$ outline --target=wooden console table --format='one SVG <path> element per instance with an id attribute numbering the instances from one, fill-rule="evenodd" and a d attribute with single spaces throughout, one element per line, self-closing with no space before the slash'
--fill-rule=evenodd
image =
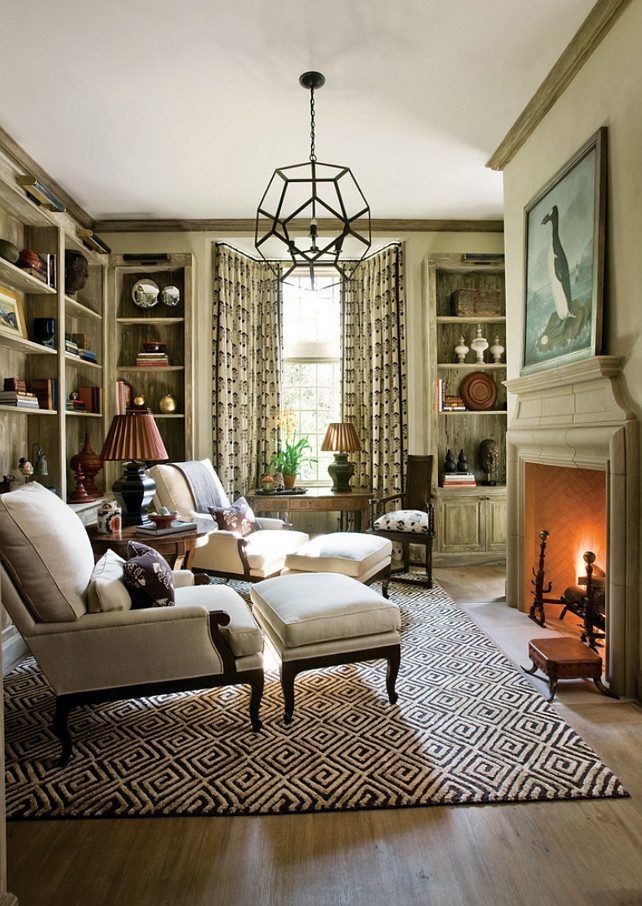
<path id="1" fill-rule="evenodd" d="M 369 503 L 372 496 L 372 491 L 357 490 L 346 493 L 342 492 L 335 492 L 327 488 L 310 488 L 303 494 L 290 494 L 278 492 L 266 494 L 251 492 L 246 495 L 247 500 L 255 514 L 273 512 L 287 512 L 287 513 L 340 511 L 342 513 L 351 512 L 355 513 L 355 530 L 359 532 L 363 531 L 367 528 Z"/>
<path id="2" fill-rule="evenodd" d="M 198 526 L 195 530 L 172 533 L 159 536 L 136 532 L 136 526 L 123 527 L 119 533 L 98 533 L 96 523 L 86 527 L 95 557 L 97 560 L 110 548 L 126 559 L 128 541 L 135 541 L 147 545 L 158 551 L 168 562 L 172 569 L 190 569 L 197 548 L 206 544 L 210 533 L 216 530 L 216 525 L 212 519 L 194 519 Z"/>

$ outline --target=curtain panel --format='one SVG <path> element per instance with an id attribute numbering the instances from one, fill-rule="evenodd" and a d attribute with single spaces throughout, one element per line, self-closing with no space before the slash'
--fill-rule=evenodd
<path id="1" fill-rule="evenodd" d="M 213 464 L 228 494 L 238 497 L 257 486 L 272 456 L 277 421 L 281 404 L 280 376 L 281 370 L 281 341 L 282 303 L 280 285 L 269 266 L 222 243 L 214 245 L 213 282 Z"/>
<path id="2" fill-rule="evenodd" d="M 407 372 L 404 288 L 404 246 L 396 243 L 364 259 L 350 282 L 343 286 L 343 332 L 342 353 L 343 385 L 343 419 L 353 423 L 362 446 L 361 453 L 349 454 L 356 467 L 352 485 L 373 490 L 378 496 L 403 492 L 408 430 Z"/>

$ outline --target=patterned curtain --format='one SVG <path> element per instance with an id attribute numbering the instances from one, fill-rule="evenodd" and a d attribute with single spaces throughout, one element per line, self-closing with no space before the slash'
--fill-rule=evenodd
<path id="1" fill-rule="evenodd" d="M 237 497 L 257 486 L 271 458 L 280 403 L 281 342 L 280 333 L 282 310 L 280 286 L 269 266 L 219 242 L 214 248 L 213 354 L 213 464 L 228 494 Z"/>
<path id="2" fill-rule="evenodd" d="M 350 454 L 350 460 L 357 464 L 352 486 L 359 482 L 363 489 L 372 488 L 377 495 L 397 493 L 403 491 L 407 440 L 407 377 L 404 296 L 403 245 L 393 244 L 365 259 L 358 268 L 353 279 L 343 288 L 343 419 L 354 423 L 362 448 L 360 454 Z"/>

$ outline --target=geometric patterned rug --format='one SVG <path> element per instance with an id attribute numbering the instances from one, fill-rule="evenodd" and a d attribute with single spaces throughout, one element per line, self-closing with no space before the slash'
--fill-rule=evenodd
<path id="1" fill-rule="evenodd" d="M 281 691 L 276 668 L 268 672 L 261 712 L 263 731 L 254 734 L 249 727 L 247 687 L 230 687 L 76 708 L 70 717 L 75 749 L 68 767 L 58 768 L 59 744 L 49 728 L 55 698 L 33 659 L 27 659 L 5 677 L 6 792 L 9 819 L 265 814 L 486 803 L 545 801 L 629 796 L 616 777 L 473 621 L 441 590 L 392 582 L 389 590 L 402 615 L 401 666 L 397 682 L 398 704 L 389 706 L 385 689 L 385 661 L 342 666 L 301 674 L 296 679 L 296 707 L 292 724 L 283 724 Z M 244 583 L 234 583 L 239 592 L 248 592 Z"/>

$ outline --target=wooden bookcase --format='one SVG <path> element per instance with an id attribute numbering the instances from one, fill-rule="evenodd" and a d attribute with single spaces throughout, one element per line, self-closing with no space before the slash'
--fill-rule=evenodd
<path id="1" fill-rule="evenodd" d="M 507 397 L 504 383 L 506 376 L 505 351 L 498 363 L 486 349 L 483 363 L 478 362 L 472 347 L 461 364 L 454 351 L 462 336 L 469 348 L 479 326 L 490 347 L 497 341 L 506 348 L 504 263 L 474 264 L 465 261 L 463 254 L 445 254 L 428 259 L 426 267 L 426 282 L 429 306 L 430 392 L 430 435 L 435 464 L 433 493 L 436 501 L 436 525 L 435 562 L 478 562 L 502 559 L 505 555 L 506 533 L 506 458 Z M 460 396 L 460 388 L 465 376 L 477 370 L 493 378 L 497 388 L 497 400 L 491 410 L 439 411 L 438 381 L 442 381 L 444 395 Z M 500 290 L 502 303 L 499 314 L 457 316 L 453 309 L 452 296 L 455 290 Z M 440 486 L 440 478 L 448 449 L 458 458 L 461 449 L 465 451 L 470 471 L 475 473 L 477 487 L 445 488 Z M 480 483 L 485 477 L 478 459 L 480 443 L 487 438 L 495 439 L 499 452 L 499 466 L 494 478 L 496 486 L 485 486 Z"/>
<path id="2" fill-rule="evenodd" d="M 114 348 L 108 375 L 110 416 L 116 412 L 116 381 L 124 381 L 131 386 L 132 399 L 143 396 L 145 405 L 153 415 L 167 449 L 170 460 L 181 461 L 194 459 L 193 405 L 193 256 L 188 253 L 163 253 L 156 256 L 142 256 L 112 255 L 110 259 L 110 285 L 109 321 L 113 328 Z M 151 308 L 141 308 L 133 301 L 132 292 L 135 283 L 144 278 L 149 278 L 157 284 L 161 292 L 167 286 L 176 286 L 181 294 L 178 304 L 169 307 L 161 299 Z M 160 366 L 137 366 L 136 359 L 146 341 L 164 341 L 169 364 Z M 174 412 L 162 412 L 161 399 L 171 394 L 176 405 Z M 116 467 L 109 463 L 109 471 Z"/>
<path id="3" fill-rule="evenodd" d="M 24 380 L 29 391 L 36 379 L 51 379 L 55 395 L 51 409 L 24 409 L 0 404 L 0 473 L 24 480 L 18 470 L 18 461 L 22 456 L 34 464 L 36 449 L 41 446 L 46 455 L 48 474 L 38 479 L 65 499 L 75 486 L 73 473 L 69 466 L 69 459 L 81 449 L 87 436 L 94 450 L 100 452 L 105 434 L 106 411 L 104 401 L 105 361 L 108 354 L 105 314 L 107 257 L 88 248 L 78 236 L 78 226 L 66 213 L 52 212 L 32 200 L 18 181 L 20 170 L 3 156 L 0 160 L 0 237 L 13 243 L 18 249 L 29 248 L 43 255 L 55 255 L 56 273 L 55 287 L 0 257 L 0 286 L 18 298 L 24 317 L 25 336 L 0 331 L 0 377 Z M 81 252 L 87 261 L 89 276 L 83 289 L 72 295 L 65 294 L 65 253 L 71 250 Z M 99 387 L 104 396 L 101 412 L 67 412 L 66 401 L 70 393 L 84 386 Z M 65 333 L 88 336 L 96 361 L 84 361 L 65 350 Z M 55 325 L 53 347 L 37 342 L 36 318 L 52 319 Z M 96 483 L 103 487 L 101 472 Z"/>

